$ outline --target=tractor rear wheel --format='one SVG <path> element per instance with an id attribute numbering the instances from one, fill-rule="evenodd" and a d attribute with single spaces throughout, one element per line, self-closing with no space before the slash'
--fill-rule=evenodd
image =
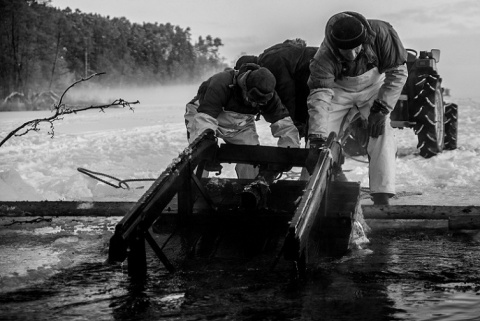
<path id="1" fill-rule="evenodd" d="M 445 104 L 445 127 L 444 125 L 445 136 L 444 140 L 445 144 L 444 149 L 447 150 L 453 150 L 457 148 L 457 141 L 458 119 L 458 106 L 453 103 Z"/>
<path id="2" fill-rule="evenodd" d="M 441 87 L 441 81 L 438 75 L 423 75 L 415 85 L 416 96 L 414 98 L 414 103 L 415 109 L 414 118 L 416 125 L 413 127 L 418 138 L 418 148 L 421 156 L 427 158 L 434 156 L 443 151 L 444 145 L 444 112 L 443 97 Z"/>

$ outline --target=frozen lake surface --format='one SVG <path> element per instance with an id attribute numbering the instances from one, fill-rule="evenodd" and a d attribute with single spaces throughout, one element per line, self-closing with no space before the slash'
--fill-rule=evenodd
<path id="1" fill-rule="evenodd" d="M 196 93 L 196 86 L 160 88 L 147 96 L 149 102 L 154 101 L 158 103 L 134 105 L 134 112 L 125 108 L 107 109 L 104 113 L 94 110 L 66 116 L 63 120 L 54 123 L 55 135 L 53 139 L 48 135 L 50 124 L 43 124 L 39 132 L 12 138 L 0 149 L 0 201 L 31 200 L 136 201 L 151 182 L 135 183 L 130 190 L 116 189 L 92 179 L 77 171 L 79 167 L 124 179 L 156 178 L 175 157 L 187 146 L 186 133 L 183 116 L 185 103 Z M 395 130 L 398 148 L 397 169 L 397 192 L 399 197 L 393 200 L 393 204 L 407 204 L 411 202 L 420 205 L 480 205 L 480 164 L 478 155 L 480 151 L 480 102 L 468 99 L 451 99 L 459 105 L 459 119 L 458 150 L 447 151 L 431 159 L 425 159 L 419 156 L 416 148 L 417 138 L 411 129 Z M 0 114 L 0 137 L 4 137 L 12 130 L 27 121 L 48 116 L 50 111 L 32 112 L 5 112 Z M 344 168 L 349 179 L 353 181 L 360 181 L 362 186 L 368 187 L 368 172 L 365 156 L 358 159 L 347 159 Z M 263 121 L 256 122 L 262 144 L 275 145 L 268 124 Z M 118 97 L 133 101 L 141 98 L 123 95 Z M 233 168 L 226 168 L 224 176 L 233 175 Z"/>
<path id="2" fill-rule="evenodd" d="M 103 265 L 107 255 L 109 237 L 118 218 L 50 218 L 34 223 L 21 223 L 17 220 L 4 218 L 0 220 L 0 316 L 2 320 L 426 320 L 474 320 L 480 317 L 479 303 L 480 285 L 480 248 L 476 235 L 438 230 L 418 230 L 374 231 L 369 234 L 370 243 L 367 248 L 353 251 L 341 258 L 321 261 L 310 268 L 304 281 L 291 278 L 292 266 L 280 264 L 273 272 L 269 270 L 275 255 L 259 257 L 250 260 L 234 257 L 186 260 L 175 256 L 182 237 L 176 236 L 163 251 L 181 270 L 170 275 L 153 254 L 148 252 L 148 277 L 145 284 L 137 285 L 128 278 L 126 265 Z"/>
<path id="3" fill-rule="evenodd" d="M 0 319 L 15 320 L 316 320 L 321 316 L 328 320 L 462 320 L 479 318 L 479 244 L 476 232 L 458 233 L 444 230 L 424 231 L 371 231 L 368 249 L 354 251 L 342 259 L 321 262 L 311 270 L 306 282 L 291 281 L 287 269 L 268 274 L 262 268 L 266 262 L 261 262 L 254 268 L 246 262 L 230 261 L 204 266 L 199 262 L 177 274 L 169 275 L 153 255 L 149 256 L 150 275 L 144 287 L 133 286 L 126 274 L 125 266 L 107 266 L 103 264 L 107 256 L 108 242 L 118 218 L 0 218 Z M 77 171 L 79 167 L 125 179 L 156 178 L 187 144 L 183 119 L 184 105 L 195 93 L 196 86 L 158 88 L 145 104 L 134 106 L 134 112 L 127 109 L 107 109 L 104 113 L 90 111 L 68 116 L 55 123 L 55 137 L 48 137 L 49 126 L 45 125 L 39 132 L 13 138 L 0 148 L 0 201 L 76 200 L 81 201 L 135 201 L 150 187 L 151 181 L 132 183 L 130 189 L 117 189 L 92 179 Z M 416 138 L 410 129 L 396 131 L 398 148 L 397 169 L 397 197 L 391 204 L 446 205 L 480 205 L 480 102 L 464 98 L 451 100 L 459 105 L 459 123 L 458 150 L 445 152 L 430 159 L 421 158 L 416 151 Z M 48 116 L 49 111 L 0 113 L 0 134 L 1 138 L 25 121 Z M 344 169 L 349 179 L 361 182 L 362 187 L 368 187 L 368 174 L 365 159 L 347 159 Z M 274 145 L 267 123 L 260 121 L 258 127 L 263 145 Z M 127 96 L 116 97 L 134 101 L 143 97 Z M 233 168 L 225 168 L 223 175 L 233 175 Z"/>

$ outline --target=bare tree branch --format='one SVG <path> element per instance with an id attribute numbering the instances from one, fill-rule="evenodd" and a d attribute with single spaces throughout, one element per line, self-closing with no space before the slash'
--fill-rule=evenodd
<path id="1" fill-rule="evenodd" d="M 99 73 L 95 73 L 85 78 L 76 81 L 67 88 L 60 97 L 58 104 L 55 104 L 52 110 L 54 113 L 52 116 L 44 118 L 31 120 L 26 122 L 9 133 L 0 143 L 0 147 L 8 140 L 12 137 L 25 135 L 31 131 L 39 131 L 38 125 L 41 123 L 46 122 L 50 123 L 50 131 L 48 132 L 53 139 L 54 135 L 54 121 L 62 120 L 64 115 L 73 114 L 91 109 L 98 109 L 103 112 L 107 108 L 114 106 L 128 107 L 131 111 L 135 110 L 130 106 L 139 103 L 139 101 L 129 102 L 122 99 L 117 99 L 110 104 L 100 105 L 93 105 L 86 107 L 75 109 L 66 106 L 63 102 L 63 98 L 68 91 L 78 83 L 92 79 L 93 77 L 101 75 L 106 73 L 103 72 Z"/>

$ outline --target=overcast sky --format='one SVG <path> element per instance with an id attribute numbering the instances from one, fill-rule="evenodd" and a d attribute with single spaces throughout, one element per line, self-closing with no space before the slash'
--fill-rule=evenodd
<path id="1" fill-rule="evenodd" d="M 140 23 L 145 22 L 171 23 L 184 29 L 190 26 L 193 42 L 200 36 L 204 37 L 208 35 L 221 38 L 224 44 L 220 52 L 228 63 L 233 63 L 242 53 L 259 54 L 266 48 L 289 38 L 301 38 L 307 41 L 307 45 L 318 46 L 324 38 L 324 26 L 329 17 L 341 11 L 356 11 L 362 13 L 366 18 L 386 20 L 392 24 L 399 34 L 405 46 L 420 51 L 436 48 L 441 49 L 441 58 L 438 67 L 443 80 L 443 86 L 451 89 L 452 96 L 471 97 L 480 97 L 480 0 L 402 0 L 336 0 L 332 1 L 318 0 L 152 0 L 52 0 L 52 6 L 62 9 L 68 7 L 87 13 L 97 13 L 103 16 L 118 17 L 125 17 L 132 22 Z"/>

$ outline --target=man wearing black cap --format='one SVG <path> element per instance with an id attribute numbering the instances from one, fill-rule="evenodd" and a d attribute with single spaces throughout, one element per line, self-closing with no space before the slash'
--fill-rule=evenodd
<path id="1" fill-rule="evenodd" d="M 357 12 L 342 12 L 331 17 L 327 23 L 325 31 L 325 38 L 310 65 L 311 74 L 308 83 L 311 92 L 308 99 L 309 119 L 309 133 L 310 149 L 322 148 L 329 131 L 335 131 L 341 138 L 346 128 L 358 113 L 368 123 L 369 141 L 367 149 L 369 158 L 369 176 L 370 190 L 375 205 L 389 205 L 389 200 L 395 193 L 395 163 L 396 145 L 388 114 L 393 110 L 408 76 L 406 65 L 407 53 L 395 30 L 389 23 L 378 20 L 368 20 Z"/>
<path id="2" fill-rule="evenodd" d="M 265 50 L 258 58 L 258 64 L 269 69 L 275 75 L 277 82 L 276 89 L 283 103 L 289 111 L 292 118 L 300 133 L 301 137 L 305 136 L 308 117 L 307 98 L 309 93 L 309 89 L 307 83 L 310 73 L 309 66 L 311 60 L 317 51 L 318 47 L 307 46 L 303 39 L 298 39 L 287 40 L 280 44 L 275 45 Z"/>
<path id="3" fill-rule="evenodd" d="M 243 64 L 239 71 L 230 70 L 217 73 L 201 84 L 195 98 L 187 104 L 185 116 L 188 139 L 190 143 L 206 129 L 211 129 L 216 132 L 217 137 L 222 138 L 225 142 L 233 144 L 259 145 L 259 139 L 255 125 L 255 118 L 262 115 L 267 122 L 271 123 L 270 127 L 272 135 L 278 139 L 277 146 L 282 147 L 300 147 L 299 133 L 288 112 L 275 91 L 276 80 L 272 73 L 267 69 L 252 63 Z M 236 171 L 239 178 L 255 178 L 259 170 L 250 165 L 236 164 Z"/>
<path id="4" fill-rule="evenodd" d="M 308 117 L 307 98 L 309 94 L 309 89 L 307 82 L 310 74 L 309 65 L 311 60 L 318 49 L 318 47 L 307 46 L 303 39 L 297 38 L 295 39 L 288 39 L 281 43 L 272 46 L 264 50 L 259 56 L 247 55 L 241 57 L 236 61 L 235 69 L 239 69 L 242 64 L 249 62 L 254 62 L 261 66 L 270 70 L 276 78 L 276 85 L 275 89 L 279 96 L 282 102 L 288 110 L 293 121 L 299 130 L 301 138 L 306 135 L 306 126 Z"/>

